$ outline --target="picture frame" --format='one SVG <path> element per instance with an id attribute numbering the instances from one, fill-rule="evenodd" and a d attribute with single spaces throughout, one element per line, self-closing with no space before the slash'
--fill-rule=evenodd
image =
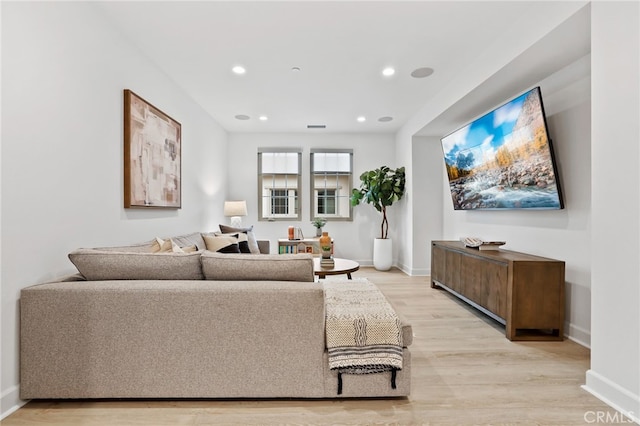
<path id="1" fill-rule="evenodd" d="M 159 109 L 129 89 L 124 89 L 124 208 L 158 208 L 181 209 L 181 124 Z"/>

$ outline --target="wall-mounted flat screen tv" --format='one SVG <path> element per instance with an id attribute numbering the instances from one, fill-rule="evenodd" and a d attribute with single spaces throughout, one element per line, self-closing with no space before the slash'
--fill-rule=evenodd
<path id="1" fill-rule="evenodd" d="M 540 88 L 536 87 L 501 106 L 441 139 L 454 210 L 540 209 L 563 209 L 563 204 L 556 164 L 546 122 Z"/>

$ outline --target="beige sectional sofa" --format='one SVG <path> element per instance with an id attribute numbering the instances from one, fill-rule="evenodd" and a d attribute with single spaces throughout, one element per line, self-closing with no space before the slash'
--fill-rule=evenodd
<path id="1" fill-rule="evenodd" d="M 412 340 L 411 326 L 399 315 L 401 323 L 403 366 L 395 376 L 395 389 L 390 384 L 390 372 L 371 374 L 341 374 L 342 392 L 337 394 L 338 372 L 329 369 L 325 335 L 325 301 L 322 281 L 314 280 L 311 255 L 223 254 L 206 251 L 206 245 L 199 232 L 171 239 L 196 245 L 199 250 L 191 253 L 150 253 L 153 242 L 126 247 L 78 250 L 70 254 L 82 275 L 66 280 L 32 286 L 21 290 L 20 389 L 22 399 L 95 398 L 283 398 L 404 397 L 410 394 L 411 356 L 408 347 Z M 268 243 L 262 242 L 262 253 L 268 252 Z"/>

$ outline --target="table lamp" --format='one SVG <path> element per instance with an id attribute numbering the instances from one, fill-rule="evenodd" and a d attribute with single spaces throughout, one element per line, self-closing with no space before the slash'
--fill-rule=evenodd
<path id="1" fill-rule="evenodd" d="M 242 221 L 241 216 L 247 216 L 247 210 L 246 201 L 225 201 L 224 206 L 224 216 L 231 218 L 230 223 L 232 227 L 241 227 Z"/>

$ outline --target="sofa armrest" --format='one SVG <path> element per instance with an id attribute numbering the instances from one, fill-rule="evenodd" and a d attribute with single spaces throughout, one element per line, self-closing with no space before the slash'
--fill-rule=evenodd
<path id="1" fill-rule="evenodd" d="M 258 246 L 261 254 L 269 254 L 270 252 L 270 240 L 257 240 Z"/>

